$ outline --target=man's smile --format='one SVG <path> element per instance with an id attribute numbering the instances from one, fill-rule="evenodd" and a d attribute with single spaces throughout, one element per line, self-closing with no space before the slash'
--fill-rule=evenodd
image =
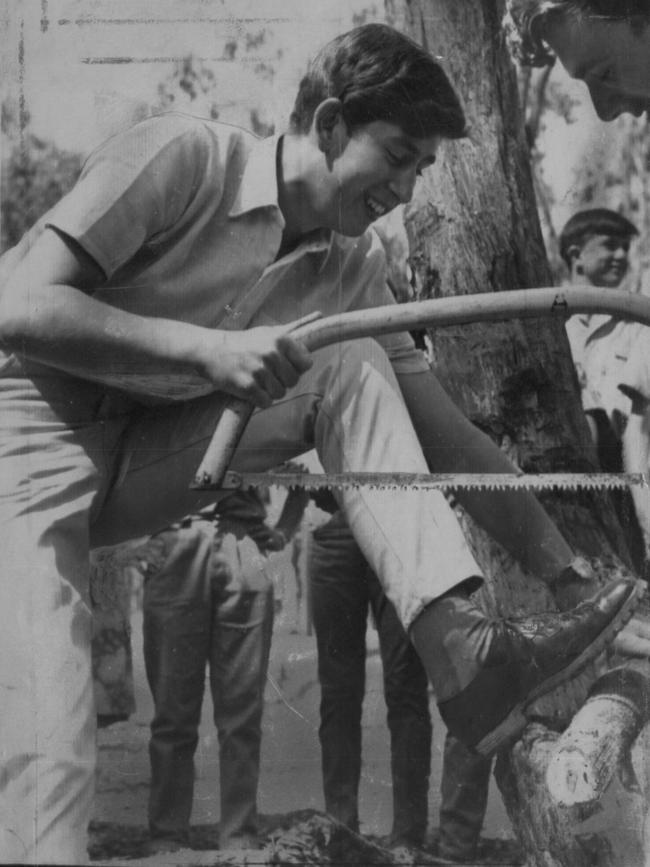
<path id="1" fill-rule="evenodd" d="M 378 219 L 383 216 L 391 210 L 392 210 L 392 206 L 384 203 L 367 192 L 364 198 L 364 200 L 368 210 L 374 219 Z"/>

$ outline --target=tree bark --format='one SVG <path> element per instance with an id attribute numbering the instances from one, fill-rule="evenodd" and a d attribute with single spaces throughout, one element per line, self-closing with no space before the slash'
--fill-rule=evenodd
<path id="1" fill-rule="evenodd" d="M 388 0 L 388 16 L 442 61 L 464 101 L 470 134 L 464 141 L 445 143 L 440 167 L 427 174 L 405 218 L 420 298 L 550 285 L 552 281 L 539 225 L 515 74 L 500 25 L 503 11 L 503 0 Z M 470 418 L 496 440 L 526 472 L 595 472 L 598 465 L 582 411 L 578 386 L 563 325 L 552 321 L 533 320 L 443 329 L 430 335 L 434 368 L 445 387 Z M 607 864 L 607 845 L 598 845 L 596 855 L 576 837 L 577 816 L 552 802 L 543 780 L 556 733 L 547 730 L 564 728 L 583 701 L 597 673 L 594 666 L 579 679 L 540 702 L 534 711 L 538 721 L 509 755 L 500 756 L 498 777 L 511 819 L 526 848 L 530 865 Z M 576 552 L 589 559 L 603 579 L 630 571 L 629 555 L 608 493 L 582 489 L 546 493 L 540 498 Z M 484 601 L 490 612 L 508 615 L 554 607 L 548 592 L 464 517 L 475 552 L 489 579 Z"/>

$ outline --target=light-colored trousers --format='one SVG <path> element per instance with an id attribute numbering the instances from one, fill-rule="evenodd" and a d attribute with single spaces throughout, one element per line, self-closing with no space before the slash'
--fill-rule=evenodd
<path id="1" fill-rule="evenodd" d="M 0 584 L 0 860 L 6 862 L 85 863 L 95 764 L 95 725 L 90 658 L 91 617 L 88 605 L 88 563 L 90 547 L 116 543 L 150 533 L 210 503 L 215 494 L 191 492 L 187 487 L 202 457 L 222 407 L 223 396 L 217 395 L 151 409 L 99 386 L 64 376 L 44 367 L 10 360 L 0 370 L 0 548 L 3 575 Z M 315 446 L 326 472 L 382 470 L 426 472 L 426 465 L 388 360 L 376 342 L 364 339 L 315 352 L 313 367 L 283 400 L 253 416 L 233 467 L 242 470 L 266 469 Z M 347 491 L 339 497 L 349 524 L 363 552 L 406 626 L 433 599 L 478 571 L 449 505 L 439 492 L 363 490 Z"/>
<path id="2" fill-rule="evenodd" d="M 197 745 L 207 665 L 215 724 L 219 737 L 220 812 L 219 825 L 219 846 L 226 849 L 239 835 L 257 832 L 257 801 L 264 698 L 273 628 L 273 587 L 266 573 L 267 560 L 247 533 L 246 521 L 229 521 L 227 514 L 216 523 L 198 515 L 159 533 L 156 538 L 161 547 L 159 562 L 149 562 L 145 573 L 143 607 L 144 661 L 155 708 L 149 745 L 151 772 L 148 818 L 150 831 L 154 836 L 188 840 L 195 782 L 194 757 Z"/>

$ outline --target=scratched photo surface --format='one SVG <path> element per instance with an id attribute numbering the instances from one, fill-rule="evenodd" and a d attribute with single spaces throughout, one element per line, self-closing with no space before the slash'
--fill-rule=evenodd
<path id="1" fill-rule="evenodd" d="M 512 460 L 511 476 L 468 473 L 460 452 L 428 485 L 444 489 L 487 581 L 477 595 L 491 616 L 516 616 L 555 608 L 547 587 L 497 543 L 463 510 L 466 490 L 488 494 L 508 485 L 533 488 L 575 552 L 603 577 L 645 574 L 650 526 L 647 477 L 650 454 L 650 415 L 638 414 L 630 428 L 631 392 L 617 388 L 633 347 L 647 339 L 645 325 L 589 308 L 589 293 L 575 316 L 570 288 L 583 276 L 561 252 L 561 231 L 571 216 L 586 209 L 605 208 L 626 216 L 638 230 L 609 286 L 643 299 L 650 291 L 650 142 L 646 117 L 599 122 L 583 87 L 559 66 L 533 71 L 513 66 L 497 0 L 161 0 L 7 0 L 0 12 L 2 97 L 0 253 L 6 252 L 73 185 L 87 157 L 108 138 L 153 115 L 174 111 L 246 128 L 263 138 L 286 129 L 298 85 L 310 58 L 326 41 L 358 24 L 386 21 L 421 42 L 439 59 L 461 96 L 468 120 L 467 138 L 442 144 L 437 162 L 418 179 L 412 199 L 374 224 L 386 254 L 388 286 L 399 303 L 461 299 L 445 316 L 436 309 L 407 326 L 454 402 Z M 650 864 L 650 843 L 644 838 L 646 774 L 644 733 L 631 752 L 634 772 L 616 774 L 596 805 L 566 807 L 546 823 L 539 818 L 556 809 L 539 774 L 558 735 L 584 703 L 596 669 L 537 703 L 523 758 L 500 766 L 450 747 L 430 688 L 427 700 L 433 722 L 425 852 L 436 855 L 442 805 L 447 804 L 460 836 L 482 826 L 475 863 L 579 865 L 634 867 Z M 250 852 L 244 839 L 239 863 L 330 863 L 332 825 L 317 825 L 325 810 L 319 729 L 321 696 L 311 579 L 313 532 L 330 521 L 327 496 L 303 497 L 293 532 L 277 537 L 262 566 L 272 585 L 273 631 L 264 694 L 258 798 L 262 852 Z M 143 656 L 143 581 L 162 555 L 158 545 L 136 537 L 130 544 L 93 551 L 89 589 L 94 614 L 93 663 L 99 751 L 89 860 L 153 857 L 148 863 L 173 864 L 174 854 L 150 855 L 148 829 L 150 723 L 155 712 Z M 342 684 L 363 700 L 357 837 L 345 838 L 336 863 L 372 863 L 401 857 L 389 838 L 395 817 L 385 690 L 396 690 L 400 716 L 400 685 L 384 681 L 377 612 L 371 614 L 372 576 L 357 548 L 349 556 L 359 581 L 350 598 L 366 606 L 358 629 L 365 632 L 365 683 Z M 177 863 L 219 863 L 220 779 L 219 742 L 207 670 L 196 753 L 191 835 Z M 415 725 L 410 735 L 394 721 L 393 755 L 422 748 L 408 759 L 425 781 L 429 744 Z M 287 487 L 260 485 L 259 506 L 271 531 L 284 510 Z M 474 295 L 535 288 L 542 294 L 494 299 L 481 309 Z M 297 458 L 289 472 L 323 474 L 312 451 Z M 341 764 L 352 762 L 345 713 L 339 709 Z M 400 488 L 409 480 L 387 477 L 375 483 Z M 421 863 L 407 847 L 402 863 Z M 650 322 L 642 301 L 635 317 Z M 231 556 L 246 557 L 239 542 Z"/>

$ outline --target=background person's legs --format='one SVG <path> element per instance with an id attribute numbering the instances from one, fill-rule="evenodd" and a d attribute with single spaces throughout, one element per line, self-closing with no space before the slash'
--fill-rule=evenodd
<path id="1" fill-rule="evenodd" d="M 366 633 L 368 610 L 367 564 L 348 528 L 338 513 L 332 520 L 315 531 L 309 548 L 312 609 L 318 652 L 318 672 L 321 691 L 319 736 L 321 745 L 322 776 L 326 811 L 342 823 L 356 831 L 359 827 L 358 802 L 362 746 L 361 716 L 365 689 Z"/>
<path id="2" fill-rule="evenodd" d="M 219 530 L 220 544 L 213 563 L 212 578 L 215 597 L 215 621 L 213 625 L 210 650 L 210 680 L 214 709 L 214 721 L 218 731 L 220 750 L 220 795 L 221 811 L 219 827 L 220 848 L 243 847 L 255 842 L 254 837 L 258 829 L 257 814 L 257 797 L 260 767 L 261 727 L 273 624 L 273 587 L 265 572 L 265 559 L 250 538 L 245 537 L 238 541 L 232 533 Z"/>
<path id="3" fill-rule="evenodd" d="M 478 845 L 487 807 L 492 761 L 472 751 L 454 737 L 448 734 L 445 742 L 441 788 L 440 827 L 438 855 L 457 860 L 468 860 L 476 857 Z"/>
<path id="4" fill-rule="evenodd" d="M 144 655 L 147 677 L 155 705 L 149 748 L 151 771 L 148 812 L 149 827 L 152 836 L 182 842 L 188 841 L 194 789 L 194 755 L 197 744 L 206 668 L 209 655 L 213 615 L 211 576 L 215 530 L 211 521 L 195 518 L 171 527 L 156 536 L 160 546 L 156 563 L 149 563 L 144 582 L 143 615 Z"/>
<path id="5" fill-rule="evenodd" d="M 394 842 L 418 846 L 424 842 L 428 820 L 428 794 L 431 759 L 432 725 L 429 707 L 428 682 L 425 670 L 394 609 L 384 593 L 376 577 L 369 572 L 368 581 L 371 603 L 378 631 L 384 676 L 384 694 L 388 711 L 387 720 L 391 738 L 391 762 L 393 789 L 393 825 L 391 837 Z"/>

